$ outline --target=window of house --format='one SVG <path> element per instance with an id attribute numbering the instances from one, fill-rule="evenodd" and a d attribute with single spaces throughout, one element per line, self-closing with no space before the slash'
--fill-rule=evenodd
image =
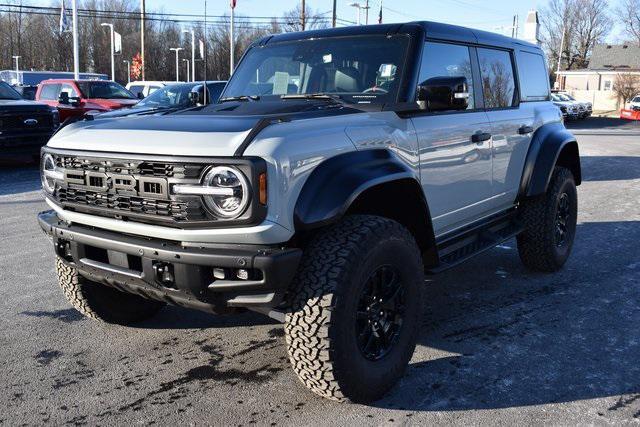
<path id="1" fill-rule="evenodd" d="M 612 81 L 610 80 L 604 80 L 603 85 L 603 90 L 608 91 L 612 90 Z"/>
<path id="2" fill-rule="evenodd" d="M 423 53 L 419 79 L 420 84 L 432 78 L 439 77 L 466 77 L 468 85 L 469 96 L 467 109 L 475 109 L 475 104 L 473 94 L 473 78 L 471 69 L 470 52 L 468 46 L 430 42 L 426 42 Z"/>
<path id="3" fill-rule="evenodd" d="M 505 108 L 515 106 L 517 102 L 517 95 L 515 87 L 515 81 L 511 56 L 509 52 L 500 50 L 481 48 L 477 49 L 480 68 L 485 106 L 486 109 L 499 108 Z"/>

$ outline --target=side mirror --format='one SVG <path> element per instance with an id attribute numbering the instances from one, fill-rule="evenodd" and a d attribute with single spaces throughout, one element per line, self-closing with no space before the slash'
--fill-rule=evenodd
<path id="1" fill-rule="evenodd" d="M 70 104 L 69 95 L 67 92 L 61 92 L 59 95 L 58 102 L 61 104 L 67 105 Z"/>
<path id="2" fill-rule="evenodd" d="M 136 95 L 139 100 L 141 100 L 145 98 L 144 94 L 142 92 L 138 92 L 137 95 Z"/>
<path id="3" fill-rule="evenodd" d="M 458 76 L 460 77 L 433 77 L 423 82 L 418 86 L 417 99 L 420 109 L 432 111 L 465 110 L 468 106 L 468 100 L 470 96 L 466 77 Z"/>
<path id="4" fill-rule="evenodd" d="M 77 107 L 81 105 L 81 98 L 79 97 L 69 97 L 69 102 L 72 106 Z"/>
<path id="5" fill-rule="evenodd" d="M 198 92 L 193 91 L 188 94 L 189 103 L 194 106 L 196 105 L 200 102 L 201 98 L 201 97 Z"/>

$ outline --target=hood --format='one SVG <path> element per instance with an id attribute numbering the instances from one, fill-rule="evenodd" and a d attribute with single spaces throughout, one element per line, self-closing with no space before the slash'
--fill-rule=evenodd
<path id="1" fill-rule="evenodd" d="M 233 156 L 254 128 L 259 129 L 263 118 L 278 118 L 280 122 L 335 116 L 363 112 L 354 108 L 343 107 L 335 103 L 323 102 L 302 103 L 306 107 L 310 107 L 315 103 L 315 108 L 296 108 L 288 103 L 278 102 L 279 107 L 287 104 L 286 109 L 266 109 L 264 105 L 260 107 L 261 114 L 238 114 L 237 110 L 224 112 L 215 111 L 217 107 L 227 108 L 232 107 L 231 103 L 220 104 L 166 115 L 138 115 L 101 119 L 99 115 L 95 120 L 85 120 L 68 125 L 51 138 L 48 144 L 52 148 L 144 154 L 199 156 Z"/>
<path id="2" fill-rule="evenodd" d="M 170 108 L 161 108 L 159 109 L 151 107 L 141 108 L 133 107 L 131 108 L 124 108 L 95 115 L 94 117 L 97 119 L 115 118 L 120 117 L 142 115 L 160 115 L 181 110 L 189 107 L 182 107 L 178 108 L 174 107 Z"/>
<path id="3" fill-rule="evenodd" d="M 12 100 L 0 99 L 0 111 L 6 110 L 17 111 L 40 111 L 51 110 L 51 107 L 45 104 L 37 102 L 25 100 Z"/>
<path id="4" fill-rule="evenodd" d="M 107 109 L 117 109 L 121 108 L 130 107 L 138 103 L 140 101 L 136 99 L 95 99 L 86 99 L 87 103 L 95 104 Z"/>

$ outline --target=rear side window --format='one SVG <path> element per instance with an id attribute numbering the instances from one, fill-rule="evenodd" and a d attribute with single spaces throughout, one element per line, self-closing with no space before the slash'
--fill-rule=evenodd
<path id="1" fill-rule="evenodd" d="M 485 107 L 486 109 L 505 108 L 515 106 L 517 102 L 515 83 L 512 60 L 509 52 L 494 49 L 478 48 L 478 53 Z"/>
<path id="2" fill-rule="evenodd" d="M 129 88 L 129 91 L 133 93 L 134 95 L 138 96 L 139 93 L 143 92 L 144 86 L 138 85 L 134 85 Z"/>
<path id="3" fill-rule="evenodd" d="M 518 55 L 518 66 L 520 81 L 520 88 L 522 101 L 543 101 L 548 99 L 549 93 L 549 81 L 544 59 L 541 55 L 533 53 L 520 51 Z"/>
<path id="4" fill-rule="evenodd" d="M 475 105 L 473 97 L 473 81 L 470 58 L 470 52 L 468 46 L 430 42 L 426 42 L 423 53 L 419 79 L 420 84 L 432 78 L 439 77 L 466 77 L 470 96 L 468 100 L 468 105 L 467 109 L 474 109 Z"/>
<path id="5" fill-rule="evenodd" d="M 61 84 L 44 84 L 40 95 L 40 99 L 45 100 L 58 100 L 60 85 Z"/>

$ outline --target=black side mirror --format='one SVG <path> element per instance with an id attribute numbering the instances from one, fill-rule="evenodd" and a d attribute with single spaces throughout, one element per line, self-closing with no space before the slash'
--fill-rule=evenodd
<path id="1" fill-rule="evenodd" d="M 193 92 L 189 92 L 188 96 L 189 102 L 190 104 L 195 106 L 196 105 L 200 102 L 201 98 L 201 97 L 198 92 L 192 91 Z"/>
<path id="2" fill-rule="evenodd" d="M 69 101 L 71 105 L 75 107 L 80 106 L 81 102 L 81 98 L 79 97 L 69 97 Z"/>
<path id="3" fill-rule="evenodd" d="M 137 95 L 136 95 L 139 100 L 141 100 L 145 98 L 144 94 L 142 92 L 138 92 Z"/>
<path id="4" fill-rule="evenodd" d="M 70 104 L 69 95 L 67 92 L 61 92 L 59 95 L 58 102 L 61 104 L 67 105 Z"/>
<path id="5" fill-rule="evenodd" d="M 423 82 L 418 86 L 417 99 L 420 109 L 431 111 L 464 110 L 468 107 L 469 91 L 466 77 L 458 76 L 460 77 L 433 77 Z"/>

